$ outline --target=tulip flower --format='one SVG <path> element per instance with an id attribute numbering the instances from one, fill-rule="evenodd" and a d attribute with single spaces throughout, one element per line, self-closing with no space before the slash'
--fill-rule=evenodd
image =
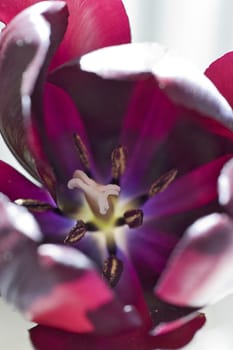
<path id="1" fill-rule="evenodd" d="M 120 0 L 108 0 L 26 1 L 12 0 L 10 7 L 6 1 L 0 3 L 0 20 L 7 25 L 0 35 L 0 131 L 5 141 L 17 159 L 34 180 L 27 179 L 5 162 L 0 162 L 0 209 L 0 294 L 39 326 L 30 331 L 31 340 L 36 349 L 43 350 L 54 348 L 65 350 L 79 349 L 177 349 L 188 343 L 205 322 L 205 316 L 198 312 L 201 308 L 230 292 L 233 239 L 232 222 L 218 203 L 217 180 L 223 165 L 233 156 L 233 113 L 228 96 L 211 77 L 219 74 L 215 67 L 208 78 L 189 63 L 155 43 L 131 44 L 128 19 Z"/>

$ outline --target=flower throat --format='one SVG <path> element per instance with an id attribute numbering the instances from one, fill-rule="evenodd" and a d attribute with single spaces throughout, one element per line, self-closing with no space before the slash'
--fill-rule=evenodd
<path id="1" fill-rule="evenodd" d="M 79 135 L 75 133 L 74 141 L 83 169 L 75 171 L 72 178 L 68 180 L 67 187 L 71 190 L 78 189 L 82 191 L 85 199 L 83 207 L 80 212 L 80 218 L 65 238 L 64 242 L 67 244 L 75 244 L 85 237 L 87 233 L 97 232 L 103 234 L 105 238 L 108 257 L 103 261 L 102 272 L 103 276 L 107 281 L 111 287 L 115 287 L 119 281 L 123 270 L 123 262 L 119 259 L 117 246 L 114 234 L 115 229 L 121 226 L 127 226 L 131 229 L 140 227 L 143 223 L 143 211 L 141 208 L 145 202 L 158 193 L 164 191 L 176 176 L 178 170 L 172 169 L 153 182 L 148 191 L 126 202 L 122 202 L 119 198 L 121 190 L 120 184 L 127 165 L 128 151 L 125 146 L 120 145 L 113 149 L 111 156 L 111 165 L 112 177 L 110 183 L 103 185 L 95 181 L 91 174 L 89 154 L 84 143 Z M 30 211 L 45 211 L 52 210 L 62 215 L 58 208 L 55 208 L 48 204 L 29 199 L 19 199 L 15 201 L 17 204 L 26 206 Z"/>

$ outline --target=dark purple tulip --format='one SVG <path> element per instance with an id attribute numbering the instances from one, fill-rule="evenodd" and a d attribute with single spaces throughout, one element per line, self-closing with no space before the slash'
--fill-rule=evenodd
<path id="1" fill-rule="evenodd" d="M 76 0 L 39 2 L 12 0 L 12 7 L 5 1 L 0 2 L 0 19 L 7 24 L 0 37 L 0 130 L 6 142 L 18 160 L 39 185 L 35 185 L 4 162 L 0 163 L 0 189 L 10 200 L 2 197 L 0 203 L 3 220 L 0 224 L 0 293 L 40 326 L 31 330 L 31 339 L 36 349 L 120 349 L 143 350 L 181 347 L 190 341 L 197 330 L 203 326 L 206 318 L 197 310 L 232 290 L 232 276 L 229 268 L 232 264 L 233 236 L 231 219 L 225 214 L 217 213 L 223 210 L 218 202 L 217 179 L 224 164 L 233 156 L 233 116 L 228 93 L 215 65 L 206 72 L 210 80 L 192 66 L 156 44 L 131 44 L 128 20 L 120 0 Z M 26 223 L 25 215 L 32 220 L 29 210 L 38 224 L 36 237 Z"/>

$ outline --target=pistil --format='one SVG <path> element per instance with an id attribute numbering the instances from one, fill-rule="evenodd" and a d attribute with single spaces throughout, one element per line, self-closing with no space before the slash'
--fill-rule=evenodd
<path id="1" fill-rule="evenodd" d="M 67 185 L 69 189 L 77 188 L 82 190 L 89 205 L 94 215 L 98 218 L 104 219 L 108 219 L 112 216 L 113 212 L 113 203 L 110 197 L 118 197 L 120 192 L 120 187 L 114 184 L 102 185 L 90 178 L 82 170 L 77 170 L 74 174 L 72 179 L 70 180 Z"/>

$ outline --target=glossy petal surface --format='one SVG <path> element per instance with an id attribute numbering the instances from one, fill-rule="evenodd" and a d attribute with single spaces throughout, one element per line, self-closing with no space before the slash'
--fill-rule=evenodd
<path id="1" fill-rule="evenodd" d="M 232 69 L 233 61 L 233 53 L 229 52 L 218 59 L 211 64 L 207 69 L 205 73 L 208 78 L 215 84 L 218 89 L 227 100 L 232 107 L 233 105 L 233 97 L 232 93 L 233 89 L 232 75 L 233 75 Z"/>
<path id="2" fill-rule="evenodd" d="M 130 31 L 128 18 L 121 0 L 112 0 L 111 3 L 107 0 L 100 0 L 97 2 L 94 0 L 66 0 L 70 16 L 67 31 L 63 41 L 54 58 L 52 63 L 52 67 L 60 65 L 69 60 L 79 57 L 88 52 L 107 46 L 121 44 L 130 42 Z"/>
<path id="3" fill-rule="evenodd" d="M 121 0 L 113 0 L 110 5 L 109 0 L 101 0 L 97 2 L 94 0 L 66 0 L 69 12 L 70 13 L 68 27 L 66 34 L 61 46 L 56 54 L 52 64 L 53 67 L 61 64 L 68 60 L 78 57 L 88 52 L 99 48 L 117 44 L 128 43 L 130 40 L 130 30 L 127 16 L 123 4 Z M 23 9 L 38 2 L 37 0 L 11 0 L 11 4 L 9 7 L 9 1 L 3 0 L 0 5 L 0 20 L 7 23 Z"/>
<path id="4" fill-rule="evenodd" d="M 233 214 L 233 160 L 229 160 L 224 166 L 218 179 L 218 185 L 219 201 L 222 206 L 224 206 L 231 215 Z"/>
<path id="5" fill-rule="evenodd" d="M 161 298 L 171 303 L 182 306 L 187 305 L 199 307 L 215 301 L 230 293 L 233 288 L 232 270 L 233 256 L 233 222 L 225 214 L 212 214 L 198 220 L 191 226 L 187 230 L 185 235 L 176 248 L 169 261 L 166 269 L 163 273 L 155 289 L 155 293 Z"/>
<path id="6" fill-rule="evenodd" d="M 71 334 L 47 327 L 38 326 L 30 330 L 30 335 L 32 343 L 37 350 L 48 350 L 52 349 L 63 350 L 74 350 L 78 349 L 87 350 L 101 350 L 106 349 L 117 350 L 121 349 L 134 350 L 171 349 L 177 349 L 187 344 L 192 338 L 195 333 L 202 327 L 205 322 L 204 316 L 200 315 L 185 324 L 173 329 L 171 329 L 169 333 L 169 328 L 165 326 L 157 330 L 155 336 L 151 336 L 142 331 L 130 332 L 124 335 L 120 335 L 109 337 L 99 337 Z"/>
<path id="7" fill-rule="evenodd" d="M 210 116 L 218 120 L 232 128 L 233 124 L 233 115 L 230 107 L 225 99 L 211 82 L 188 62 L 170 53 L 162 47 L 156 44 L 134 44 L 132 45 L 126 45 L 119 47 L 106 48 L 84 56 L 81 60 L 81 65 L 82 69 L 90 72 L 94 72 L 99 75 L 106 78 L 114 78 L 118 79 L 133 76 L 139 74 L 151 72 L 166 95 L 175 103 L 196 111 L 206 116 Z"/>
<path id="8" fill-rule="evenodd" d="M 31 113 L 31 103 L 30 99 L 41 69 L 43 64 L 46 59 L 50 45 L 50 38 L 52 41 L 53 50 L 64 34 L 67 22 L 67 10 L 64 2 L 54 2 L 50 1 L 40 3 L 24 11 L 14 18 L 1 35 L 0 44 L 1 53 L 0 56 L 0 75 L 1 73 L 0 100 L 0 125 L 2 134 L 8 145 L 23 166 L 28 170 L 31 175 L 40 180 L 36 167 L 34 156 L 28 146 L 28 142 L 26 134 L 26 129 L 28 126 L 28 118 Z M 5 94 L 6 90 L 9 93 Z M 17 128 L 14 127 L 17 123 Z"/>

